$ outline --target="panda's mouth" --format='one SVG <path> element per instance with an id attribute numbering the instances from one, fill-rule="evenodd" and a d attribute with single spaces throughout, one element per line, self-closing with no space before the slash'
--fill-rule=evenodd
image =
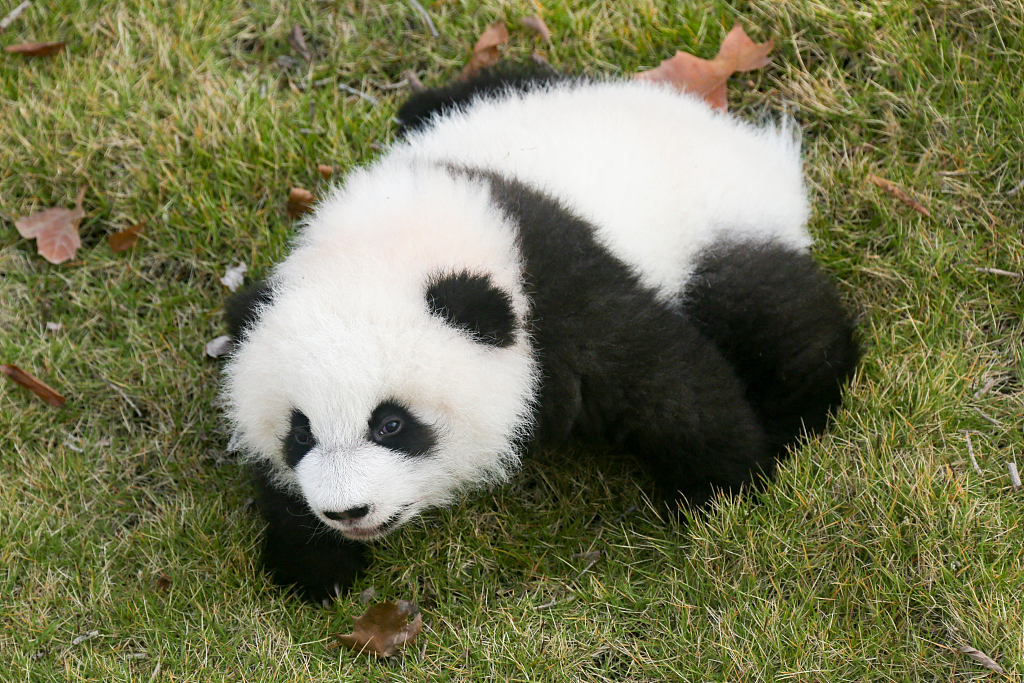
<path id="1" fill-rule="evenodd" d="M 399 526 L 405 513 L 412 504 L 408 504 L 401 507 L 397 512 L 380 524 L 370 527 L 346 527 L 341 529 L 341 533 L 350 539 L 364 541 L 371 540 L 385 536 Z"/>

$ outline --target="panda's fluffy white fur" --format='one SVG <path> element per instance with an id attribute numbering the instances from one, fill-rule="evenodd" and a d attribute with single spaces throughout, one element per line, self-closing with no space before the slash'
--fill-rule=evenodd
<path id="1" fill-rule="evenodd" d="M 531 438 L 553 444 L 573 436 L 635 453 L 652 469 L 667 499 L 702 504 L 720 490 L 734 491 L 772 473 L 775 461 L 804 430 L 820 431 L 857 362 L 851 326 L 832 287 L 809 258 L 808 207 L 798 140 L 791 125 L 754 126 L 665 87 L 633 81 L 595 81 L 486 74 L 475 81 L 415 96 L 404 108 L 404 136 L 376 162 L 352 172 L 307 219 L 289 257 L 263 282 L 228 305 L 229 326 L 239 343 L 225 370 L 224 402 L 234 429 L 233 445 L 254 463 L 261 511 L 268 524 L 264 559 L 278 582 L 297 585 L 306 597 L 323 598 L 347 586 L 364 564 L 362 542 L 386 534 L 424 510 L 450 503 L 461 491 L 506 480 Z"/>

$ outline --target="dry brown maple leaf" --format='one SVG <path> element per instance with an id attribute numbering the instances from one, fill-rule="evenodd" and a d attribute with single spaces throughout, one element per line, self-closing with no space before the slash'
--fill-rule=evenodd
<path id="1" fill-rule="evenodd" d="M 13 365 L 4 364 L 0 366 L 0 373 L 5 375 L 17 384 L 30 391 L 50 405 L 58 408 L 63 406 L 67 400 L 55 390 L 50 387 L 30 374 Z"/>
<path id="2" fill-rule="evenodd" d="M 78 227 L 85 214 L 82 203 L 86 189 L 83 185 L 77 196 L 75 209 L 70 210 L 58 207 L 48 209 L 14 221 L 15 225 L 22 237 L 37 240 L 37 252 L 52 264 L 59 264 L 71 259 L 81 245 Z"/>
<path id="3" fill-rule="evenodd" d="M 126 229 L 108 236 L 108 242 L 112 252 L 117 253 L 129 250 L 134 246 L 145 225 L 145 220 Z"/>
<path id="4" fill-rule="evenodd" d="M 498 21 L 487 28 L 479 38 L 473 49 L 469 62 L 460 74 L 456 80 L 467 80 L 484 68 L 494 65 L 500 58 L 499 46 L 508 40 L 509 34 L 504 21 Z"/>
<path id="5" fill-rule="evenodd" d="M 294 219 L 306 213 L 312 211 L 312 207 L 316 200 L 315 195 L 311 192 L 302 188 L 296 187 L 290 188 L 286 211 L 288 217 Z"/>
<path id="6" fill-rule="evenodd" d="M 709 105 L 723 111 L 727 111 L 726 84 L 728 79 L 735 71 L 749 71 L 763 67 L 771 61 L 769 55 L 774 45 L 772 39 L 760 44 L 754 43 L 737 23 L 724 39 L 717 55 L 711 60 L 705 60 L 679 50 L 672 58 L 665 60 L 656 68 L 635 74 L 636 79 L 671 84 L 680 90 L 701 96 Z"/>
<path id="7" fill-rule="evenodd" d="M 21 54 L 25 56 L 46 56 L 58 53 L 64 48 L 65 42 L 53 42 L 43 43 L 35 42 L 33 43 L 24 43 L 5 47 L 6 52 L 14 54 Z"/>
<path id="8" fill-rule="evenodd" d="M 339 634 L 335 636 L 341 644 L 357 652 L 371 655 L 383 659 L 393 656 L 401 649 L 413 641 L 422 629 L 422 617 L 415 605 L 409 601 L 400 600 L 396 603 L 390 602 L 381 603 L 369 607 L 363 615 L 353 618 L 353 632 L 349 634 Z M 410 615 L 414 615 L 412 621 L 408 621 Z"/>

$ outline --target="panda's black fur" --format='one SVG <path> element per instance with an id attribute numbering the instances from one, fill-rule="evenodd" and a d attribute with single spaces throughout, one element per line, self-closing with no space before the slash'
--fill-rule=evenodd
<path id="1" fill-rule="evenodd" d="M 485 188 L 493 205 L 515 228 L 522 269 L 521 284 L 528 310 L 486 272 L 436 271 L 424 284 L 424 311 L 485 349 L 500 350 L 529 342 L 539 371 L 539 387 L 529 406 L 531 441 L 552 446 L 573 438 L 633 453 L 650 468 L 666 500 L 702 506 L 720 492 L 733 493 L 771 476 L 779 459 L 806 433 L 819 433 L 841 401 L 841 391 L 853 374 L 859 357 L 852 324 L 833 286 L 807 252 L 773 240 L 741 239 L 718 243 L 702 251 L 686 281 L 685 296 L 666 297 L 596 238 L 595 225 L 546 190 L 489 168 L 475 168 L 454 162 L 443 172 Z M 307 415 L 294 406 L 284 423 L 279 464 L 258 452 L 253 464 L 258 507 L 266 525 L 263 561 L 277 583 L 295 586 L 306 599 L 326 600 L 351 584 L 366 563 L 366 545 L 325 528 L 324 514 L 341 528 L 366 514 L 363 506 L 315 512 L 304 495 L 282 477 L 299 466 L 316 441 L 296 434 L 312 428 Z M 530 91 L 560 82 L 562 77 L 536 68 L 527 72 L 486 72 L 470 83 L 414 94 L 398 113 L 403 133 L 414 134 L 482 99 Z M 226 310 L 229 330 L 242 346 L 285 286 L 273 278 L 233 298 Z M 421 461 L 438 456 L 434 444 L 443 436 L 429 420 L 416 418 L 417 405 L 397 405 L 429 447 L 403 457 Z M 405 521 L 402 508 L 372 530 L 378 536 Z"/>

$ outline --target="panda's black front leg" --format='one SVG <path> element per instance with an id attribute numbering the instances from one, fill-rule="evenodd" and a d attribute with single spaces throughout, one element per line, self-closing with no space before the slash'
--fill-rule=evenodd
<path id="1" fill-rule="evenodd" d="M 724 357 L 687 319 L 669 309 L 653 310 L 624 332 L 605 326 L 610 332 L 599 349 L 603 363 L 590 366 L 581 376 L 581 408 L 574 430 L 605 436 L 610 443 L 638 456 L 650 469 L 661 492 L 673 508 L 678 501 L 691 508 L 703 507 L 721 493 L 735 494 L 773 475 L 776 460 L 768 445 L 760 420 L 744 395 L 744 386 Z"/>
<path id="2" fill-rule="evenodd" d="M 323 524 L 309 509 L 304 501 L 275 487 L 266 472 L 260 468 L 253 468 L 257 507 L 266 524 L 262 560 L 266 569 L 276 584 L 293 587 L 304 599 L 317 602 L 331 600 L 350 587 L 367 564 L 365 544 L 347 539 Z"/>

